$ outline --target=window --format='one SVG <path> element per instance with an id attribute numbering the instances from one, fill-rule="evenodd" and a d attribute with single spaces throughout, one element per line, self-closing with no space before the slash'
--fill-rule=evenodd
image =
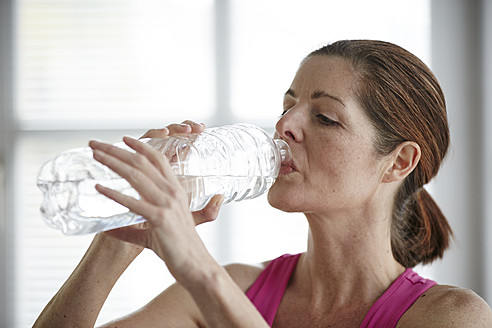
<path id="1" fill-rule="evenodd" d="M 105 129 L 121 126 L 128 128 L 142 127 L 165 121 L 191 116 L 204 120 L 212 115 L 215 94 L 213 48 L 213 1 L 188 1 L 184 4 L 178 1 L 28 1 L 19 1 L 18 12 L 18 106 L 15 114 L 21 126 L 27 129 L 52 128 L 64 129 L 67 125 L 72 129 L 101 127 Z"/>
<path id="2" fill-rule="evenodd" d="M 9 246 L 12 251 L 8 270 L 13 296 L 12 328 L 31 326 L 37 316 L 73 270 L 91 241 L 92 236 L 67 237 L 45 225 L 39 213 L 41 194 L 36 187 L 36 177 L 41 164 L 59 152 L 69 148 L 85 146 L 92 137 L 116 143 L 125 134 L 139 136 L 147 129 L 190 118 L 213 125 L 244 121 L 258 124 L 271 131 L 281 109 L 281 100 L 300 62 L 307 53 L 328 42 L 344 38 L 377 38 L 400 44 L 419 56 L 426 62 L 430 62 L 430 6 L 428 0 L 412 1 L 302 1 L 227 1 L 197 0 L 190 1 L 84 0 L 17 0 L 15 8 L 15 97 L 10 130 L 2 132 L 12 141 L 3 158 L 11 158 L 6 167 L 6 188 L 11 194 L 11 216 L 5 219 L 14 232 Z M 210 250 L 220 263 L 239 262 L 258 262 L 289 252 L 299 252 L 305 249 L 307 227 L 301 215 L 281 213 L 268 207 L 265 197 L 256 200 L 225 206 L 217 222 L 199 227 L 199 231 Z M 131 266 L 116 285 L 101 313 L 98 323 L 103 323 L 139 308 L 173 281 L 162 262 L 151 252 L 145 252 Z M 256 214 L 250 217 L 252 207 Z"/>

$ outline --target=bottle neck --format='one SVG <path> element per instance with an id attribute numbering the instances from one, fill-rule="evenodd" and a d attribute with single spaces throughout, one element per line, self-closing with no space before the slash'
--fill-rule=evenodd
<path id="1" fill-rule="evenodd" d="M 281 162 L 286 162 L 290 160 L 291 160 L 292 157 L 290 148 L 289 146 L 284 140 L 280 139 L 274 139 L 274 141 L 280 154 L 281 158 Z"/>

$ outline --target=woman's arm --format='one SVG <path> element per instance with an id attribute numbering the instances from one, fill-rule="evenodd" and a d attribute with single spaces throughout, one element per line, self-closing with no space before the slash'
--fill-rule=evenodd
<path id="1" fill-rule="evenodd" d="M 52 328 L 61 327 L 93 327 L 100 311 L 109 293 L 120 276 L 141 251 L 143 247 L 120 241 L 103 234 L 97 234 L 81 261 L 72 274 L 61 288 L 46 306 L 35 323 L 33 327 L 48 327 Z"/>
<path id="2" fill-rule="evenodd" d="M 198 326 L 221 327 L 268 327 L 265 321 L 224 268 L 219 265 L 208 252 L 197 232 L 188 205 L 187 195 L 172 172 L 169 163 L 154 148 L 130 138 L 124 138 L 124 142 L 136 152 L 134 153 L 106 144 L 94 141 L 89 144 L 94 150 L 94 158 L 114 171 L 127 180 L 139 192 L 140 200 L 130 197 L 97 184 L 96 189 L 103 194 L 147 219 L 147 229 L 137 230 L 126 230 L 124 234 L 112 234 L 114 237 L 152 249 L 165 263 L 176 280 L 192 297 L 205 321 Z"/>
<path id="3" fill-rule="evenodd" d="M 143 247 L 116 239 L 110 236 L 123 236 L 139 230 L 145 230 L 146 222 L 136 226 L 127 227 L 105 232 L 96 236 L 86 253 L 70 277 L 46 306 L 35 323 L 33 327 L 93 327 L 99 313 L 108 295 L 116 282 L 129 265 L 143 249 Z M 187 124 L 173 124 L 164 129 L 150 130 L 142 137 L 165 137 L 170 134 L 179 133 L 198 133 L 203 130 L 204 126 L 195 124 L 191 127 Z M 222 196 L 215 196 L 203 210 L 193 213 L 193 220 L 195 225 L 214 220 L 218 214 Z"/>
<path id="4" fill-rule="evenodd" d="M 216 291 L 203 291 L 198 298 L 204 298 L 204 303 L 198 299 L 199 304 L 189 291 L 177 282 L 164 291 L 144 307 L 126 317 L 110 322 L 100 327 L 101 328 L 162 327 L 268 327 L 262 320 L 252 321 L 259 314 L 246 299 L 247 308 L 242 308 L 241 304 L 244 299 L 245 292 L 262 271 L 263 266 L 254 266 L 235 264 L 224 267 L 228 274 L 233 280 L 233 289 L 239 289 L 239 301 L 231 299 L 224 307 L 224 302 L 217 301 L 215 296 L 212 297 L 212 302 L 208 302 L 206 295 L 216 295 Z M 230 295 L 231 290 L 227 289 L 224 294 Z M 231 316 L 236 318 L 231 320 Z"/>
<path id="5" fill-rule="evenodd" d="M 206 327 L 247 327 L 254 328 L 269 327 L 255 307 L 245 295 L 245 291 L 240 288 L 241 283 L 236 283 L 231 276 L 227 273 L 225 269 L 217 265 L 210 265 L 211 269 L 203 270 L 209 273 L 204 275 L 204 279 L 197 280 L 187 286 L 186 288 L 196 303 L 203 317 Z"/>
<path id="6" fill-rule="evenodd" d="M 114 285 L 121 275 L 144 248 L 141 246 L 119 240 L 110 236 L 124 235 L 140 228 L 133 226 L 105 232 L 96 236 L 87 251 L 74 271 L 64 284 L 46 306 L 38 318 L 33 327 L 93 327 L 104 303 Z M 178 322 L 184 323 L 191 318 L 196 318 L 196 306 L 188 294 L 178 283 L 177 284 L 164 292 L 140 311 L 127 318 L 132 318 L 129 325 L 117 327 L 135 327 L 137 322 L 144 323 L 144 327 L 152 327 L 151 323 L 157 313 L 160 320 L 157 326 L 162 327 L 164 317 L 169 323 L 168 327 L 175 327 Z M 215 196 L 203 210 L 193 213 L 193 220 L 196 225 L 213 220 L 217 217 L 223 197 Z M 146 223 L 142 223 L 136 226 L 144 229 Z"/>

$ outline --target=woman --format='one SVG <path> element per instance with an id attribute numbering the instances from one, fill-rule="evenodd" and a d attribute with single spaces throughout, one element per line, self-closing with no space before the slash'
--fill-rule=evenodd
<path id="1" fill-rule="evenodd" d="M 420 277 L 409 269 L 420 263 L 429 263 L 442 256 L 449 243 L 451 229 L 438 207 L 423 187 L 436 174 L 448 148 L 449 138 L 444 97 L 437 81 L 428 68 L 412 54 L 390 43 L 363 40 L 337 42 L 311 53 L 302 63 L 284 99 L 284 111 L 276 126 L 277 137 L 284 139 L 291 146 L 293 160 L 284 164 L 280 175 L 268 194 L 269 203 L 280 210 L 304 213 L 310 226 L 307 251 L 303 254 L 281 257 L 260 266 L 232 265 L 223 268 L 211 257 L 194 229 L 195 225 L 216 218 L 222 198 L 217 195 L 204 210 L 193 214 L 189 212 L 185 195 L 166 162 L 150 147 L 130 138 L 123 139 L 137 153 L 133 154 L 107 144 L 91 142 L 95 158 L 124 177 L 140 192 L 142 200 L 135 200 L 101 186 L 96 187 L 100 192 L 148 219 L 147 224 L 119 229 L 99 234 L 72 275 L 43 311 L 35 326 L 40 327 L 92 326 L 109 292 L 120 275 L 145 246 L 152 249 L 166 264 L 177 282 L 136 313 L 108 324 L 103 327 L 432 327 L 492 327 L 492 315 L 489 307 L 480 297 L 468 290 L 436 284 Z M 188 121 L 181 125 L 170 125 L 167 129 L 147 131 L 146 137 L 161 137 L 175 133 L 201 132 L 204 126 Z"/>

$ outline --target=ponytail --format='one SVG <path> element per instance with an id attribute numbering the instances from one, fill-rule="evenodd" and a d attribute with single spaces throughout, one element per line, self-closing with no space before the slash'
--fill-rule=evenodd
<path id="1" fill-rule="evenodd" d="M 391 239 L 393 254 L 396 260 L 405 267 L 413 267 L 420 263 L 426 264 L 431 262 L 438 258 L 442 258 L 444 251 L 448 246 L 452 235 L 452 231 L 445 217 L 438 206 L 428 192 L 422 187 L 405 199 L 403 199 L 406 187 L 402 187 L 395 208 L 398 211 L 393 216 Z"/>

